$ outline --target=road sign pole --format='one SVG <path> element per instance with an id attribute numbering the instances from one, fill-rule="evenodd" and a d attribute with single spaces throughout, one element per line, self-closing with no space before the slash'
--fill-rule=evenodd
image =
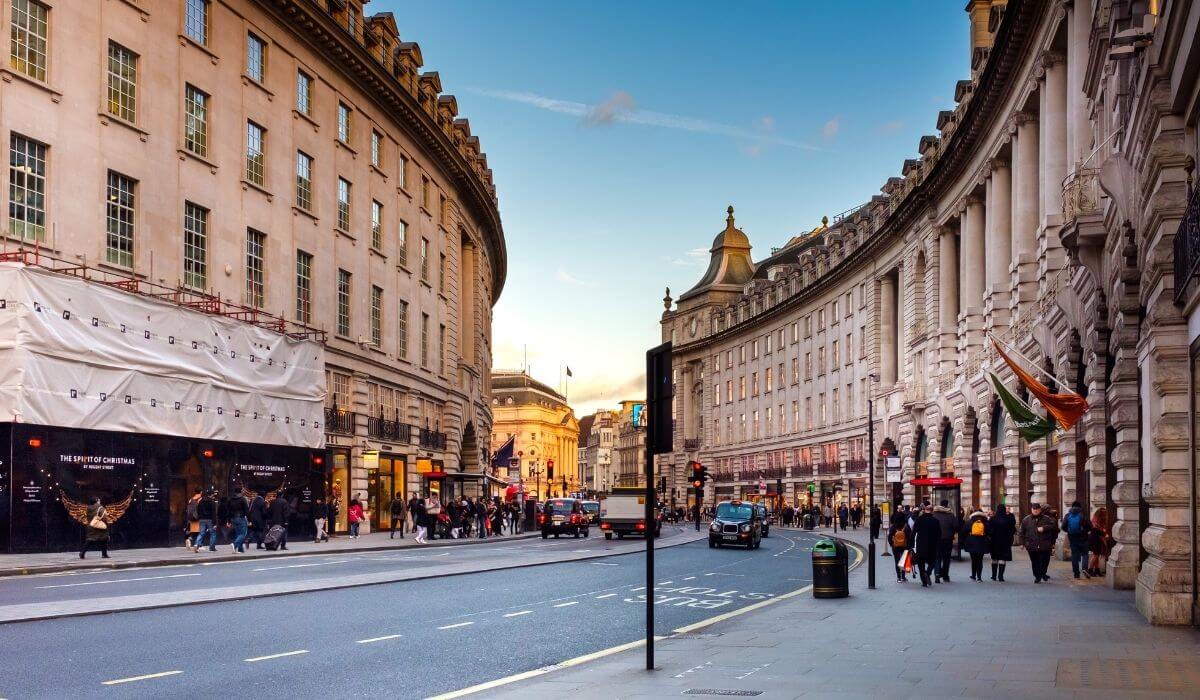
<path id="1" fill-rule="evenodd" d="M 876 457 L 874 453 L 873 408 L 873 400 L 868 396 L 868 448 L 869 470 L 869 498 L 868 523 L 870 528 L 868 550 L 868 589 L 875 589 L 875 576 L 876 572 L 875 553 L 875 528 L 870 526 L 874 518 L 875 500 L 875 475 Z"/>
<path id="2" fill-rule="evenodd" d="M 657 507 L 654 476 L 654 455 L 673 451 L 672 380 L 672 345 L 669 341 L 648 351 L 646 355 L 647 402 L 644 410 L 649 411 L 649 419 L 645 421 L 646 429 L 645 456 L 645 507 L 644 514 L 646 550 L 646 670 L 654 670 L 654 609 L 655 599 L 654 576 L 654 545 Z"/>

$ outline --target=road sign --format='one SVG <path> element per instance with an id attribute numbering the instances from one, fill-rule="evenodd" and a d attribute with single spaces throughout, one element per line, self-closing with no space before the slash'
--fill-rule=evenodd
<path id="1" fill-rule="evenodd" d="M 902 483 L 901 461 L 900 457 L 887 457 L 886 466 L 886 483 Z"/>

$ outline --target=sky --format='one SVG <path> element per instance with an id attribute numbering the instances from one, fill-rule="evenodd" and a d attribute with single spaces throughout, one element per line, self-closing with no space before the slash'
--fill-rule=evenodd
<path id="1" fill-rule="evenodd" d="M 934 134 L 937 111 L 952 108 L 955 81 L 969 76 L 968 23 L 962 0 L 823 2 L 815 0 L 731 2 L 689 1 L 456 0 L 452 2 L 370 0 L 366 12 L 393 12 L 402 40 L 420 43 L 426 70 L 438 71 L 445 92 L 455 95 L 494 172 L 508 252 L 507 283 L 493 313 L 494 368 L 519 370 L 526 362 L 533 377 L 565 391 L 578 416 L 644 395 L 645 351 L 660 342 L 664 291 L 676 298 L 696 283 L 707 265 L 711 241 L 725 226 L 726 206 L 734 205 L 737 226 L 749 236 L 756 261 L 793 236 L 866 201 L 916 153 L 920 135 Z M 566 366 L 574 376 L 563 384 Z"/>

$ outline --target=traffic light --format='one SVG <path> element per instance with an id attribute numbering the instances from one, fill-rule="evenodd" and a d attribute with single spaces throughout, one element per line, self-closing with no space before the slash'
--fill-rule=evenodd
<path id="1" fill-rule="evenodd" d="M 694 488 L 698 489 L 703 488 L 707 475 L 706 470 L 699 462 L 693 461 L 688 463 L 691 470 L 691 483 Z"/>
<path id="2" fill-rule="evenodd" d="M 709 471 L 707 466 L 702 466 L 701 469 L 700 475 L 701 487 L 709 480 Z"/>

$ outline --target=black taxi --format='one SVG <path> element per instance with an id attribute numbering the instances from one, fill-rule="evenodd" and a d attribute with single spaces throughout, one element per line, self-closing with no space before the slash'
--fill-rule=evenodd
<path id="1" fill-rule="evenodd" d="M 708 542 L 711 549 L 727 545 L 744 546 L 750 549 L 757 549 L 761 544 L 763 521 L 760 510 L 752 503 L 739 500 L 732 500 L 718 503 L 715 517 L 709 528 Z"/>
<path id="2" fill-rule="evenodd" d="M 547 500 L 542 506 L 538 518 L 538 523 L 543 540 L 553 534 L 556 538 L 563 534 L 570 534 L 577 538 L 581 536 L 588 537 L 589 531 L 589 525 L 588 516 L 581 501 L 573 498 L 555 498 Z"/>

